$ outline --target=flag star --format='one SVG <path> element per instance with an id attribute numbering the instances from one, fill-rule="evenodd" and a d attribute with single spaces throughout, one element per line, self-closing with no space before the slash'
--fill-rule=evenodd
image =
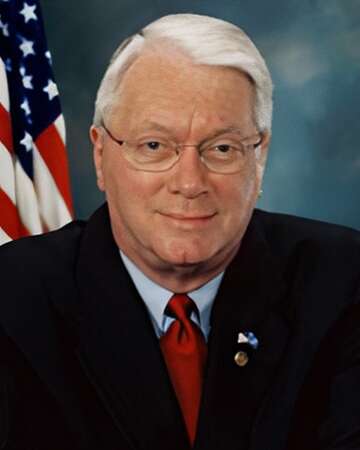
<path id="1" fill-rule="evenodd" d="M 32 137 L 29 133 L 25 131 L 25 133 L 24 138 L 19 142 L 24 146 L 25 146 L 27 152 L 31 151 L 33 145 L 33 141 Z"/>
<path id="2" fill-rule="evenodd" d="M 23 52 L 23 56 L 26 57 L 31 54 L 35 55 L 35 52 L 33 48 L 34 42 L 32 41 L 27 40 L 24 38 L 22 38 L 22 43 L 20 46 L 21 51 Z"/>
<path id="3" fill-rule="evenodd" d="M 22 81 L 24 88 L 29 89 L 33 89 L 32 79 L 33 77 L 34 76 L 26 75 L 26 70 L 24 66 L 20 67 L 20 73 L 22 77 Z"/>
<path id="4" fill-rule="evenodd" d="M 27 89 L 33 89 L 32 78 L 34 77 L 30 76 L 24 76 L 22 80 L 23 82 L 23 86 Z"/>
<path id="5" fill-rule="evenodd" d="M 22 80 L 24 88 L 29 89 L 33 89 L 32 78 L 34 77 L 26 75 L 22 79 Z"/>
<path id="6" fill-rule="evenodd" d="M 12 62 L 10 58 L 6 58 L 5 61 L 5 65 L 6 71 L 11 72 L 12 70 Z"/>
<path id="7" fill-rule="evenodd" d="M 37 17 L 35 13 L 36 5 L 29 5 L 25 2 L 24 1 L 23 8 L 20 12 L 24 17 L 25 23 L 26 23 L 32 19 L 37 21 Z"/>
<path id="8" fill-rule="evenodd" d="M 58 95 L 59 92 L 58 91 L 57 85 L 50 79 L 49 78 L 47 86 L 43 88 L 43 91 L 47 93 L 49 97 L 49 100 L 51 100 Z"/>
<path id="9" fill-rule="evenodd" d="M 24 99 L 20 106 L 24 111 L 25 115 L 27 116 L 31 114 L 31 111 L 28 100 L 29 99 L 25 98 Z"/>
<path id="10" fill-rule="evenodd" d="M 52 58 L 51 54 L 49 50 L 48 49 L 45 53 L 45 57 L 49 60 L 50 64 L 52 63 Z"/>
<path id="11" fill-rule="evenodd" d="M 4 36 L 7 37 L 9 36 L 9 32 L 8 27 L 9 25 L 7 23 L 3 23 L 0 19 L 0 27 Z"/>

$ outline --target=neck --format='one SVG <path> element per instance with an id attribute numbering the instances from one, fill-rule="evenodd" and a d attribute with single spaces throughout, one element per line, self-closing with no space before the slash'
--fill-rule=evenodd
<path id="1" fill-rule="evenodd" d="M 234 257 L 238 250 L 239 246 L 233 249 L 231 253 L 227 255 L 226 259 L 216 260 L 210 265 L 206 263 L 193 264 L 177 266 L 168 264 L 163 261 L 152 261 L 152 264 L 145 262 L 144 259 L 133 253 L 128 251 L 119 246 L 125 254 L 146 276 L 159 285 L 172 292 L 179 293 L 191 292 L 199 288 L 224 271 Z"/>

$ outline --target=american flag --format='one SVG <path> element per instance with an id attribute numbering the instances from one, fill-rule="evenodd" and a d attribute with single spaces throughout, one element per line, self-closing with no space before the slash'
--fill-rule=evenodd
<path id="1" fill-rule="evenodd" d="M 65 142 L 65 128 L 60 106 L 58 91 L 52 72 L 51 56 L 47 48 L 39 2 L 35 0 L 22 1 L 16 0 L 0 0 L 0 245 L 10 240 L 58 228 L 72 219 L 72 205 Z"/>

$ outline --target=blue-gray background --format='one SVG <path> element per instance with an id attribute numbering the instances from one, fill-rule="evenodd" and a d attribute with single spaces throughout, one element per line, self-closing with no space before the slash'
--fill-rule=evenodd
<path id="1" fill-rule="evenodd" d="M 188 12 L 212 15 L 232 22 L 242 27 L 255 42 L 267 61 L 275 83 L 275 100 L 272 144 L 263 188 L 264 194 L 257 206 L 268 210 L 290 213 L 360 228 L 360 148 L 359 144 L 360 108 L 360 0 L 156 0 L 41 0 L 49 46 L 52 51 L 55 75 L 61 95 L 61 99 L 67 127 L 67 135 L 73 195 L 77 217 L 86 218 L 104 199 L 96 188 L 88 131 L 91 122 L 95 93 L 105 67 L 113 51 L 121 40 L 149 22 L 167 13 Z"/>

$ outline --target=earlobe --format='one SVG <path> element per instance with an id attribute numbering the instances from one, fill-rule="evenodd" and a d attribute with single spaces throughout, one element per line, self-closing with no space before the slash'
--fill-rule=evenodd
<path id="1" fill-rule="evenodd" d="M 93 145 L 93 157 L 96 174 L 98 187 L 101 191 L 105 191 L 105 186 L 103 172 L 103 139 L 99 129 L 94 126 L 91 126 L 89 134 Z"/>
<path id="2" fill-rule="evenodd" d="M 92 125 L 89 130 L 89 135 L 91 142 L 95 145 L 100 136 L 100 134 L 98 128 L 94 125 Z"/>

